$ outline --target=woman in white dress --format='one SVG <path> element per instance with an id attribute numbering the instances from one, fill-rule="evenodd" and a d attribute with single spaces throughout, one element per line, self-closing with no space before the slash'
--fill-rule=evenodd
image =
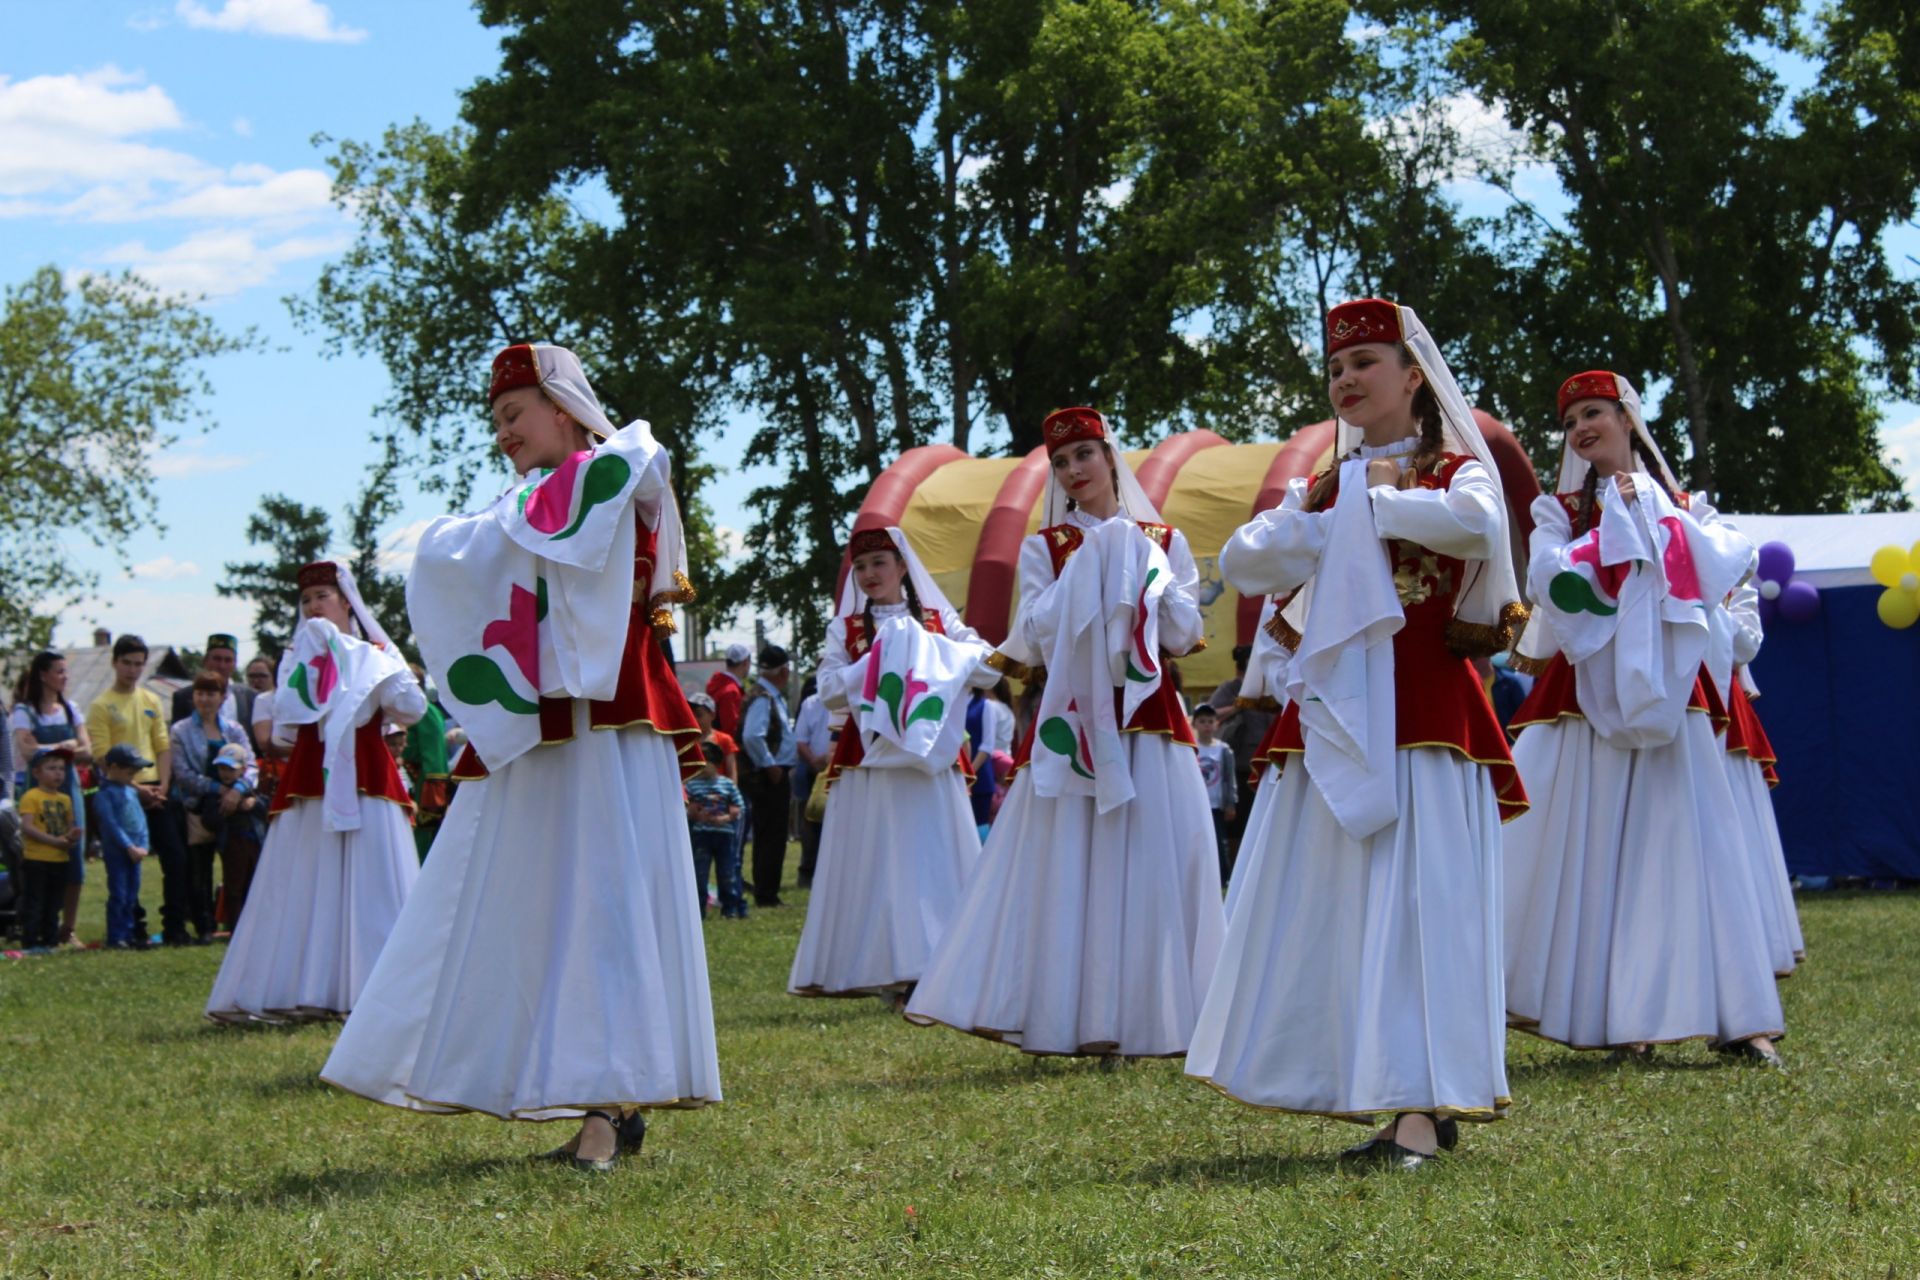
<path id="1" fill-rule="evenodd" d="M 942 1023 L 1038 1055 L 1172 1056 L 1184 1053 L 1218 951 L 1224 923 L 1211 816 L 1193 735 L 1164 659 L 1199 649 L 1204 629 L 1194 593 L 1198 573 L 1183 535 L 1162 522 L 1110 440 L 1103 417 L 1089 408 L 1052 413 L 1042 427 L 1052 466 L 1042 527 L 1022 545 L 1018 611 L 1009 638 L 989 662 L 1018 676 L 1045 663 L 1045 685 L 1033 727 L 1018 751 L 1015 779 L 985 845 L 976 875 L 905 1012 L 917 1024 Z"/>
<path id="2" fill-rule="evenodd" d="M 1484 441 L 1432 339 L 1411 309 L 1371 298 L 1336 306 L 1327 317 L 1327 388 L 1339 420 L 1334 466 L 1237 531 L 1220 553 L 1222 574 L 1243 593 L 1292 593 L 1275 629 L 1295 646 L 1283 665 L 1289 702 L 1268 740 L 1270 768 L 1241 846 L 1225 947 L 1186 1064 L 1187 1073 L 1250 1105 L 1364 1123 L 1391 1114 L 1388 1125 L 1343 1158 L 1417 1169 L 1457 1140 L 1457 1120 L 1494 1121 L 1507 1111 L 1499 906 L 1501 823 L 1525 807 L 1501 731 L 1468 657 L 1502 648 L 1524 614 L 1513 579 L 1504 494 Z"/>
<path id="3" fill-rule="evenodd" d="M 790 975 L 788 993 L 799 996 L 878 996 L 903 1006 L 960 900 L 981 851 L 963 772 L 964 755 L 949 754 L 938 769 L 861 725 L 861 659 L 872 653 L 875 638 L 899 634 L 896 620 L 952 642 L 951 669 L 966 672 L 971 685 L 989 685 L 1000 677 L 981 661 L 992 651 L 961 620 L 896 527 L 857 530 L 849 543 L 851 565 L 817 667 L 818 692 L 827 710 L 848 713 L 828 769 L 828 802 L 807 916 Z M 948 698 L 941 719 L 966 716 L 964 699 Z"/>
<path id="4" fill-rule="evenodd" d="M 497 445 L 524 479 L 483 513 L 437 520 L 422 537 L 409 586 L 409 607 L 425 664 L 469 739 L 454 776 L 462 778 L 413 897 L 323 1072 L 326 1081 L 386 1104 L 431 1113 L 476 1111 L 516 1120 L 581 1119 L 575 1139 L 548 1155 L 584 1170 L 605 1171 L 644 1139 L 644 1108 L 697 1108 L 721 1099 L 708 979 L 680 780 L 698 745 L 698 727 L 655 636 L 671 626 L 670 604 L 692 599 L 666 455 L 642 420 L 614 430 L 571 351 L 518 344 L 495 358 L 491 394 Z"/>
<path id="5" fill-rule="evenodd" d="M 1805 957 L 1804 941 L 1769 791 L 1778 784 L 1777 757 L 1753 703 L 1759 692 L 1747 665 L 1756 657 L 1764 638 L 1756 589 L 1751 578 L 1735 589 L 1713 616 L 1707 670 L 1722 703 L 1724 760 L 1743 834 L 1742 845 L 1751 860 L 1761 888 L 1762 923 L 1776 977 L 1789 977 Z"/>
<path id="6" fill-rule="evenodd" d="M 275 742 L 291 748 L 273 797 L 269 829 L 248 889 L 248 897 L 206 1005 L 206 1016 L 220 1022 L 288 1021 L 345 1016 L 356 1004 L 418 875 L 418 858 L 412 855 L 411 804 L 381 732 L 385 720 L 409 725 L 425 714 L 425 697 L 362 600 L 347 566 L 322 560 L 299 570 L 301 625 L 281 663 L 282 704 L 272 731 Z"/>
<path id="7" fill-rule="evenodd" d="M 1569 1046 L 1643 1057 L 1656 1044 L 1701 1038 L 1778 1066 L 1773 1040 L 1784 1027 L 1763 921 L 1762 893 L 1711 721 L 1712 700 L 1700 677 L 1709 646 L 1710 610 L 1749 572 L 1752 544 L 1718 519 L 1703 498 L 1682 493 L 1644 425 L 1637 395 L 1626 378 L 1598 370 L 1567 379 L 1557 398 L 1567 436 L 1557 493 L 1536 499 L 1529 571 L 1536 610 L 1516 660 L 1539 675 L 1534 690 L 1513 720 L 1516 761 L 1534 804 L 1507 833 L 1506 921 L 1507 1004 L 1513 1025 Z"/>

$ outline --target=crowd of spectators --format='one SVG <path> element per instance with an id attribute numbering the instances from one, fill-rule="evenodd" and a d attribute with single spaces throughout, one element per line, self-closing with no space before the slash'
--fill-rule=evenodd
<path id="1" fill-rule="evenodd" d="M 201 945 L 230 931 L 240 916 L 261 850 L 274 791 L 291 746 L 273 735 L 275 665 L 257 656 L 240 669 L 234 636 L 210 636 L 201 670 L 167 704 L 142 682 L 150 655 L 142 638 L 127 634 L 112 644 L 112 684 L 81 709 L 68 695 L 67 659 L 51 649 L 32 656 L 16 683 L 0 744 L 0 925 L 33 950 L 73 945 L 82 885 L 94 859 L 106 878 L 106 945 L 117 949 Z M 733 644 L 703 690 L 690 694 L 706 767 L 687 784 L 686 804 L 702 909 L 744 919 L 751 905 L 777 908 L 787 846 L 800 842 L 799 887 L 809 886 L 819 854 L 827 786 L 844 715 L 829 713 L 809 675 L 795 695 L 786 650 Z M 1249 650 L 1235 649 L 1236 674 L 1192 707 L 1200 764 L 1213 809 L 1223 884 L 1229 876 L 1252 804 L 1249 771 L 1274 713 L 1239 698 Z M 1015 744 L 1028 727 L 1033 691 L 1018 699 L 1005 681 L 974 693 L 965 713 L 973 811 L 984 840 L 1010 785 Z M 463 735 L 431 697 L 428 716 L 390 739 L 415 802 L 415 838 L 423 861 L 453 794 L 448 757 Z M 1480 672 L 1504 724 L 1526 694 L 1524 679 L 1496 664 Z M 139 899 L 142 866 L 151 857 L 162 876 L 158 933 L 152 933 Z"/>

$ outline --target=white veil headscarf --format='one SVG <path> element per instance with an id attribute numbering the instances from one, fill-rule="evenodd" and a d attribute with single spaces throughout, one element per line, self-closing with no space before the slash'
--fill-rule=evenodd
<path id="1" fill-rule="evenodd" d="M 1447 638 L 1458 649 L 1484 656 L 1508 647 L 1515 641 L 1528 612 L 1519 594 L 1513 560 L 1510 516 L 1499 471 L 1487 443 L 1435 340 L 1411 307 L 1396 305 L 1401 342 L 1406 346 L 1436 398 L 1442 415 L 1444 450 L 1472 457 L 1482 465 L 1495 493 L 1504 525 L 1490 559 L 1470 567 L 1457 596 Z M 1334 467 L 1362 444 L 1362 430 L 1342 418 L 1336 420 Z M 1315 584 L 1309 582 L 1282 613 L 1295 633 L 1303 634 Z"/>
<path id="2" fill-rule="evenodd" d="M 906 567 L 907 576 L 922 609 L 957 614 L 950 602 L 917 557 L 903 531 L 895 526 L 887 526 L 884 530 Z M 835 617 L 845 618 L 864 612 L 866 596 L 859 586 L 851 567 L 851 557 L 841 590 Z M 850 539 L 858 536 L 865 530 L 855 530 Z"/>
<path id="3" fill-rule="evenodd" d="M 1606 371 L 1592 371 L 1575 375 L 1563 384 L 1558 397 L 1563 418 L 1566 407 L 1585 399 L 1605 399 L 1617 401 L 1628 417 L 1633 435 L 1655 461 L 1659 478 L 1673 493 L 1682 491 L 1678 480 L 1646 425 L 1639 393 L 1626 377 Z M 1572 447 L 1570 433 L 1564 441 L 1556 487 L 1558 494 L 1582 490 L 1591 467 Z M 1634 461 L 1636 470 L 1641 459 L 1636 455 Z"/>
<path id="4" fill-rule="evenodd" d="M 1043 427 L 1043 439 L 1051 450 L 1087 439 L 1104 440 L 1114 464 L 1119 496 L 1120 512 L 1137 523 L 1165 523 L 1133 474 L 1123 454 L 1114 441 L 1104 415 L 1090 408 L 1059 409 L 1048 416 Z M 1043 498 L 1042 529 L 1066 523 L 1070 510 L 1070 497 L 1050 465 L 1048 482 Z M 1098 436 L 1091 433 L 1095 423 L 1098 427 Z"/>
<path id="5" fill-rule="evenodd" d="M 495 358 L 490 400 L 512 386 L 535 385 L 572 419 L 601 440 L 612 436 L 616 430 L 597 397 L 577 356 L 567 348 L 543 343 L 511 346 Z M 671 605 L 690 603 L 698 597 L 687 575 L 688 566 L 684 528 L 669 484 L 659 513 L 655 562 L 648 587 L 651 622 L 658 629 L 672 630 Z M 636 419 L 627 426 L 645 437 L 650 448 L 657 449 L 648 421 Z"/>
<path id="6" fill-rule="evenodd" d="M 338 589 L 347 606 L 349 614 L 359 628 L 362 638 L 387 649 L 393 648 L 390 638 L 379 622 L 371 613 L 358 589 L 356 580 L 349 566 L 341 560 L 326 558 L 313 564 L 330 564 L 335 571 Z M 296 606 L 296 631 L 305 620 Z"/>

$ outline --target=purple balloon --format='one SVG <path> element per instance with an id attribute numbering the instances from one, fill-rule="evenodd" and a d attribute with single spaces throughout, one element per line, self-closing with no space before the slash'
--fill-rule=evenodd
<path id="1" fill-rule="evenodd" d="M 1820 608 L 1820 598 L 1818 590 L 1813 584 L 1804 580 L 1795 580 L 1786 585 L 1777 602 L 1780 614 L 1786 620 L 1794 622 L 1804 622 L 1816 616 Z"/>
<path id="2" fill-rule="evenodd" d="M 1760 579 L 1774 581 L 1785 585 L 1793 575 L 1795 568 L 1795 558 L 1791 549 L 1783 542 L 1771 541 L 1759 547 L 1757 575 Z"/>

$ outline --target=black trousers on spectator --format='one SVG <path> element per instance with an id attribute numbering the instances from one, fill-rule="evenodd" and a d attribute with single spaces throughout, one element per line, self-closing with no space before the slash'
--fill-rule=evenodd
<path id="1" fill-rule="evenodd" d="M 751 803 L 752 837 L 752 879 L 756 904 L 764 907 L 778 904 L 787 845 L 789 789 L 785 776 L 775 783 L 767 770 L 748 768 L 742 778 Z"/>
<path id="2" fill-rule="evenodd" d="M 23 948 L 52 947 L 59 941 L 63 906 L 69 870 L 68 861 L 48 862 L 22 858 L 19 868 L 18 920 Z"/>
<path id="3" fill-rule="evenodd" d="M 205 938 L 215 932 L 215 866 L 217 847 L 213 842 L 187 846 L 187 864 L 189 879 L 188 919 L 195 934 Z"/>
<path id="4" fill-rule="evenodd" d="M 163 804 L 146 811 L 152 856 L 158 860 L 162 874 L 161 930 L 164 942 L 186 941 L 191 913 L 191 875 L 185 837 L 184 810 L 178 802 L 170 799 Z"/>

